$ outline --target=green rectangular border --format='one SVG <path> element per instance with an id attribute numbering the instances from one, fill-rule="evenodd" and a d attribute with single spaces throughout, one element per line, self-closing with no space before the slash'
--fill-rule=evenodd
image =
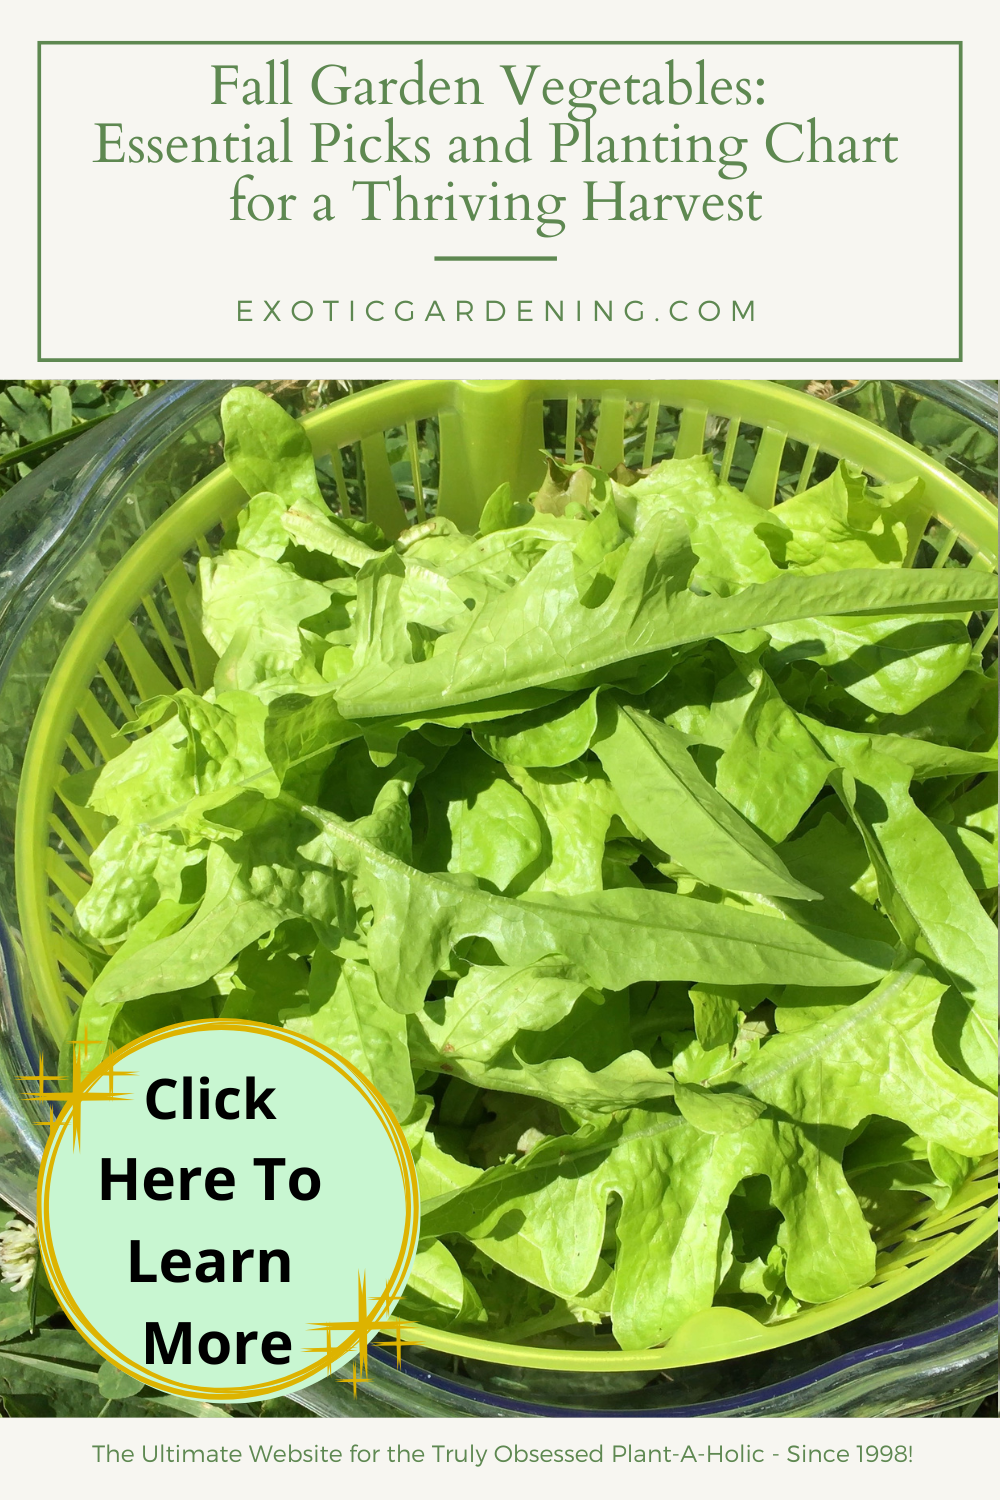
<path id="1" fill-rule="evenodd" d="M 336 357 L 164 357 L 147 355 L 87 357 L 42 355 L 42 49 L 47 46 L 263 46 L 267 47 L 348 46 L 566 46 L 565 40 L 526 39 L 466 40 L 403 39 L 359 40 L 301 39 L 229 39 L 143 40 L 112 39 L 42 40 L 37 41 L 37 142 L 36 363 L 129 364 L 144 362 L 160 364 L 288 365 L 335 366 L 348 362 L 375 365 L 409 365 L 456 364 L 519 366 L 534 365 L 643 365 L 726 364 L 730 365 L 835 363 L 876 364 L 885 362 L 943 364 L 963 362 L 964 319 L 963 46 L 962 40 L 903 39 L 755 40 L 717 39 L 623 40 L 574 39 L 573 45 L 610 47 L 633 46 L 679 47 L 744 46 L 898 46 L 957 47 L 958 117 L 958 219 L 957 354 L 950 356 L 873 356 L 859 359 L 849 355 L 772 356 L 753 358 L 737 356 L 641 358 L 617 358 L 613 354 L 596 358 L 509 357 L 473 358 L 463 355 L 419 359 L 413 356 L 386 357 L 340 354 Z"/>

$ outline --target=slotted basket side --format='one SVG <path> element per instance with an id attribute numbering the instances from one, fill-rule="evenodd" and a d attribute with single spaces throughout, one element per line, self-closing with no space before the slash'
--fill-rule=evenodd
<path id="1" fill-rule="evenodd" d="M 743 491 L 764 509 L 773 505 L 783 458 L 788 442 L 802 443 L 806 451 L 797 476 L 797 490 L 806 488 L 819 454 L 851 460 L 880 482 L 900 482 L 919 474 L 925 484 L 925 508 L 993 569 L 997 561 L 996 509 L 960 479 L 900 438 L 804 393 L 764 382 L 714 381 L 634 382 L 618 389 L 601 382 L 514 381 L 455 384 L 443 382 L 401 383 L 364 391 L 304 420 L 317 455 L 363 443 L 376 469 L 376 481 L 369 485 L 369 516 L 394 536 L 409 523 L 387 465 L 379 466 L 376 435 L 396 426 L 415 436 L 416 423 L 435 416 L 439 419 L 441 463 L 438 509 L 465 530 L 475 530 L 484 502 L 500 483 L 510 480 L 515 500 L 524 498 L 544 477 L 543 405 L 549 401 L 567 402 L 565 457 L 570 461 L 584 457 L 577 439 L 577 415 L 585 402 L 600 405 L 593 462 L 610 471 L 623 461 L 626 408 L 639 404 L 646 407 L 641 465 L 647 468 L 653 456 L 658 423 L 666 412 L 680 413 L 679 432 L 671 457 L 686 458 L 704 451 L 710 418 L 723 419 L 729 426 L 720 459 L 721 478 L 728 478 L 741 431 L 756 436 L 756 455 Z M 408 453 L 414 490 L 421 488 L 412 435 Z M 426 393 L 407 399 L 408 385 L 426 385 Z"/>
<path id="2" fill-rule="evenodd" d="M 593 462 L 612 470 L 625 458 L 626 419 L 645 406 L 641 423 L 631 422 L 630 445 L 641 436 L 643 467 L 652 461 L 668 419 L 672 457 L 692 457 L 704 451 L 713 425 L 720 440 L 719 473 L 728 477 L 741 431 L 755 441 L 743 492 L 763 509 L 773 506 L 788 442 L 806 448 L 794 479 L 796 492 L 806 488 L 819 456 L 850 459 L 879 481 L 923 478 L 926 504 L 911 533 L 911 562 L 929 521 L 933 531 L 933 566 L 942 566 L 958 544 L 968 553 L 967 567 L 996 567 L 996 510 L 949 472 L 893 435 L 796 391 L 759 382 L 646 382 L 615 389 L 599 382 L 397 382 L 358 393 L 304 420 L 315 457 L 330 460 L 340 506 L 350 512 L 345 457 L 368 516 L 394 537 L 411 523 L 387 457 L 387 433 L 405 434 L 414 517 L 424 514 L 418 423 L 436 422 L 440 456 L 437 509 L 466 529 L 475 529 L 484 500 L 505 479 L 521 499 L 542 482 L 543 403 L 566 401 L 565 458 L 583 457 L 577 425 L 585 405 L 594 417 Z M 198 557 L 212 554 L 247 497 L 223 465 L 165 511 L 126 552 L 94 596 L 55 664 L 34 723 L 21 778 L 15 851 L 21 931 L 39 1011 L 57 1045 L 71 1032 L 74 1009 L 94 978 L 89 954 L 73 933 L 73 910 L 88 886 L 91 852 L 104 834 L 103 820 L 63 793 L 68 776 L 100 766 L 127 747 L 122 729 L 142 700 L 186 686 L 202 691 L 211 684 L 216 659 L 197 624 L 195 570 Z M 855 1318 L 929 1279 L 990 1235 L 989 1181 L 978 1171 L 944 1216 L 927 1209 L 881 1256 L 873 1286 L 767 1329 L 728 1308 L 710 1309 L 662 1351 L 573 1354 L 574 1369 L 661 1368 L 773 1347 Z M 565 1369 L 567 1352 L 498 1345 L 425 1328 L 421 1339 L 429 1346 L 482 1359 Z M 975 648 L 981 650 L 996 628 L 996 615 L 980 629 Z"/>

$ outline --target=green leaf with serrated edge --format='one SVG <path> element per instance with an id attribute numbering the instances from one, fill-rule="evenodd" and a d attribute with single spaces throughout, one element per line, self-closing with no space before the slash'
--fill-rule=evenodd
<path id="1" fill-rule="evenodd" d="M 360 737 L 360 727 L 342 719 L 331 692 L 322 691 L 308 696 L 294 693 L 285 694 L 270 701 L 264 728 L 266 754 L 277 775 L 283 780 L 301 765 L 315 770 L 324 764 L 323 757 L 330 757 L 339 746 Z M 256 789 L 257 781 L 250 783 Z"/>
<path id="2" fill-rule="evenodd" d="M 728 633 L 821 616 L 963 613 L 996 606 L 996 578 L 963 570 L 853 570 L 811 577 L 784 575 L 726 598 L 698 595 L 685 588 L 692 561 L 688 545 L 664 517 L 634 540 L 609 596 L 591 610 L 577 596 L 571 554 L 564 548 L 553 547 L 528 577 L 483 607 L 469 624 L 439 639 L 429 661 L 399 663 L 362 650 L 355 671 L 338 686 L 338 702 L 345 717 L 407 716 L 487 699 L 517 689 L 558 684 L 568 689 L 591 684 L 596 673 L 608 680 L 627 680 L 642 657 L 680 645 Z"/>
<path id="3" fill-rule="evenodd" d="M 358 569 L 379 556 L 379 552 L 348 531 L 333 517 L 317 513 L 295 504 L 283 512 L 281 522 L 292 540 L 312 551 L 323 553 Z"/>
<path id="4" fill-rule="evenodd" d="M 280 784 L 268 757 L 265 744 L 266 707 L 251 692 L 224 692 L 211 704 L 185 688 L 171 700 L 157 700 L 162 709 L 172 702 L 177 714 L 137 740 L 104 766 L 89 797 L 90 807 L 126 823 L 152 823 L 194 797 L 232 796 L 236 790 L 252 784 L 264 795 L 274 795 Z"/>
<path id="5" fill-rule="evenodd" d="M 843 460 L 829 477 L 805 491 L 775 506 L 767 519 L 786 529 L 780 544 L 781 562 L 799 573 L 820 573 L 851 568 L 903 567 L 908 547 L 907 519 L 919 505 L 924 487 L 917 478 L 902 484 L 870 487 L 863 471 Z"/>
<path id="6" fill-rule="evenodd" d="M 455 595 L 466 603 L 465 608 L 474 612 L 484 602 L 526 576 L 553 546 L 576 545 L 583 528 L 582 522 L 537 516 L 530 506 L 519 504 L 514 507 L 516 514 L 511 528 L 471 538 L 458 533 L 443 542 L 439 536 L 421 539 L 412 547 L 412 556 L 448 580 Z"/>
<path id="7" fill-rule="evenodd" d="M 459 626 L 491 596 L 499 591 L 501 585 L 480 570 L 470 567 L 463 572 L 457 565 L 472 545 L 469 538 L 460 535 L 454 538 L 433 538 L 438 545 L 437 567 L 422 561 L 424 549 L 416 547 L 405 554 L 403 572 L 398 588 L 398 614 L 407 621 L 408 649 L 412 659 L 420 659 L 431 651 L 438 636 Z M 393 571 L 384 564 L 362 580 L 362 590 L 367 593 L 368 576 L 390 579 Z M 440 554 L 441 546 L 456 543 L 452 557 L 446 560 Z M 364 605 L 359 618 L 364 619 Z"/>
<path id="8" fill-rule="evenodd" d="M 387 1007 L 379 995 L 372 970 L 351 958 L 339 960 L 321 945 L 313 956 L 309 990 L 310 1002 L 316 1006 L 310 1015 L 291 1018 L 285 1022 L 286 1029 L 308 1037 L 343 1055 L 371 1081 L 400 1120 L 406 1119 L 413 1107 L 415 1097 L 404 1018 Z"/>
<path id="9" fill-rule="evenodd" d="M 488 1170 L 474 1183 L 445 1200 L 424 1204 L 425 1232 L 502 1239 L 504 1221 L 518 1223 L 518 1237 L 535 1245 L 538 1263 L 531 1278 L 561 1296 L 573 1295 L 589 1282 L 598 1261 L 611 1196 L 621 1198 L 612 1314 L 618 1342 L 625 1349 L 662 1343 L 692 1314 L 710 1305 L 726 1267 L 724 1213 L 733 1190 L 746 1175 L 771 1175 L 773 1198 L 786 1217 L 791 1287 L 797 1278 L 820 1301 L 863 1283 L 872 1273 L 875 1253 L 857 1205 L 846 1189 L 838 1161 L 786 1124 L 763 1117 L 746 1129 L 719 1135 L 701 1132 L 667 1104 L 583 1126 L 574 1136 L 543 1142 L 521 1161 Z M 795 1209 L 808 1200 L 808 1217 Z"/>
<path id="10" fill-rule="evenodd" d="M 311 669 L 303 651 L 302 621 L 321 615 L 330 607 L 331 591 L 326 585 L 301 577 L 291 565 L 232 549 L 214 557 L 203 558 L 199 564 L 200 622 L 205 637 L 221 658 L 214 677 L 218 689 L 250 689 L 269 682 L 321 682 L 318 671 Z"/>
<path id="11" fill-rule="evenodd" d="M 798 1311 L 800 1305 L 788 1295 L 784 1277 L 785 1254 L 779 1245 L 773 1245 L 766 1261 L 759 1256 L 749 1262 L 734 1261 L 722 1282 L 719 1289 L 722 1296 L 735 1293 L 760 1297 L 775 1308 L 777 1316 L 784 1318 Z"/>
<path id="12" fill-rule="evenodd" d="M 279 496 L 263 491 L 255 495 L 238 516 L 238 532 L 236 545 L 240 550 L 276 561 L 281 559 L 288 547 L 290 539 L 289 533 L 282 520 L 286 506 Z"/>
<path id="13" fill-rule="evenodd" d="M 251 498 L 263 492 L 278 496 L 287 510 L 293 510 L 300 516 L 326 521 L 348 537 L 366 543 L 364 551 L 369 554 L 372 546 L 385 545 L 385 539 L 376 527 L 344 517 L 331 517 L 319 489 L 310 443 L 304 428 L 279 405 L 252 387 L 240 386 L 223 397 L 221 412 L 225 438 L 225 455 L 228 468 Z"/>
<path id="14" fill-rule="evenodd" d="M 284 777 L 331 754 L 338 744 L 360 732 L 340 719 L 332 701 L 287 696 L 266 708 L 263 723 L 257 711 L 263 706 L 249 694 L 223 694 L 215 704 L 205 704 L 198 733 L 191 730 L 194 713 L 173 719 L 140 740 L 104 768 L 91 793 L 92 804 L 121 819 L 92 853 L 92 884 L 77 907 L 77 918 L 84 930 L 104 943 L 125 938 L 163 903 L 178 903 L 193 911 L 204 883 L 207 840 L 219 838 L 221 830 L 204 822 L 207 813 L 246 790 L 272 795 Z M 253 711 L 244 717 L 244 704 L 253 705 Z"/>
<path id="15" fill-rule="evenodd" d="M 434 973 L 446 966 L 451 949 L 463 936 L 487 937 L 504 964 L 527 964 L 556 951 L 588 972 L 597 988 L 620 988 L 644 979 L 688 978 L 694 974 L 723 983 L 746 982 L 858 983 L 878 977 L 889 962 L 890 950 L 843 934 L 652 891 L 618 889 L 562 900 L 550 895 L 514 901 L 476 888 L 453 877 L 414 870 L 331 815 L 285 799 L 323 832 L 304 852 L 312 860 L 328 859 L 359 878 L 375 914 L 369 937 L 369 958 L 386 1003 L 403 1012 L 419 1009 Z"/>
<path id="16" fill-rule="evenodd" d="M 119 820 L 139 837 L 195 825 L 196 816 L 247 791 L 271 797 L 291 771 L 334 752 L 339 745 L 361 736 L 360 728 L 342 719 L 328 687 L 316 694 L 289 692 L 265 705 L 252 692 L 224 692 L 208 703 L 183 690 L 172 699 L 161 699 L 156 717 L 173 704 L 180 712 L 141 737 L 102 768 L 89 792 L 89 806 Z M 106 855 L 103 843 L 95 853 L 99 863 Z"/>
<path id="17" fill-rule="evenodd" d="M 76 913 L 81 929 L 100 942 L 109 944 L 122 943 L 161 901 L 181 901 L 186 887 L 197 881 L 206 856 L 206 848 L 191 844 L 178 830 L 158 830 L 128 821 L 117 824 L 92 854 L 92 883 L 78 904 Z"/>
<path id="18" fill-rule="evenodd" d="M 772 1201 L 785 1218 L 780 1238 L 788 1256 L 788 1286 L 800 1300 L 823 1302 L 869 1280 L 875 1253 L 856 1201 L 847 1189 L 839 1159 L 852 1128 L 870 1114 L 889 1109 L 946 1145 L 957 1138 L 987 1148 L 994 1129 L 990 1096 L 957 1076 L 938 1058 L 933 1041 L 934 1014 L 944 988 L 916 964 L 887 977 L 876 994 L 836 1019 L 789 1038 L 773 1038 L 740 1073 L 739 1086 L 771 1109 L 739 1130 L 713 1135 L 700 1131 L 666 1105 L 583 1126 L 574 1136 L 544 1142 L 521 1161 L 491 1169 L 448 1198 L 426 1204 L 423 1226 L 427 1233 L 495 1234 L 507 1216 L 523 1216 L 518 1233 L 537 1244 L 546 1287 L 560 1295 L 570 1294 L 590 1274 L 600 1243 L 608 1199 L 613 1192 L 622 1198 L 613 1317 L 622 1347 L 643 1347 L 667 1337 L 685 1318 L 711 1302 L 719 1277 L 718 1250 L 726 1204 L 737 1184 L 751 1174 L 770 1177 Z M 662 1208 L 653 1222 L 646 1206 L 655 1199 Z"/>
<path id="19" fill-rule="evenodd" d="M 660 512 L 682 517 L 690 533 L 692 547 L 699 560 L 694 575 L 703 590 L 725 595 L 746 584 L 762 582 L 777 575 L 778 569 L 761 534 L 762 511 L 751 500 L 716 476 L 711 454 L 701 454 L 689 459 L 664 461 L 630 488 L 629 498 L 636 507 L 636 529 L 641 533 Z M 768 517 L 773 531 L 781 531 L 772 511 Z"/>
<path id="20" fill-rule="evenodd" d="M 457 1160 L 438 1146 L 431 1133 L 427 1131 L 414 1149 L 415 1160 L 421 1203 L 426 1204 L 435 1198 L 440 1204 L 483 1177 L 481 1168 Z M 507 1223 L 501 1237 L 481 1236 L 476 1243 L 493 1261 L 535 1284 L 540 1284 L 539 1275 L 541 1264 L 537 1248 L 531 1239 L 523 1236 Z M 601 1288 L 607 1285 L 609 1267 L 600 1261 L 590 1284 L 581 1296 L 603 1306 Z M 434 1236 L 425 1234 L 420 1243 L 425 1247 L 433 1243 Z"/>
<path id="21" fill-rule="evenodd" d="M 244 948 L 290 916 L 306 917 L 327 930 L 352 930 L 354 922 L 349 880 L 310 861 L 298 848 L 308 840 L 310 825 L 290 817 L 288 807 L 259 801 L 241 809 L 242 826 L 232 829 L 233 838 L 214 843 L 208 851 L 205 895 L 195 915 L 179 929 L 122 956 L 100 974 L 87 999 L 92 1006 L 110 1006 L 166 991 L 190 988 L 206 981 Z M 226 816 L 237 817 L 234 808 L 225 809 Z"/>
<path id="22" fill-rule="evenodd" d="M 627 813 L 651 840 L 705 884 L 796 900 L 819 900 L 817 893 L 791 877 L 781 860 L 699 771 L 679 732 L 635 708 L 605 697 L 594 747 Z"/>
<path id="23" fill-rule="evenodd" d="M 962 1057 L 973 1075 L 983 1083 L 996 1080 L 997 996 L 996 932 L 946 840 L 909 796 L 910 768 L 812 719 L 803 719 L 812 734 L 845 773 L 837 788 L 867 847 L 878 878 L 880 900 L 905 945 L 923 951 L 947 972 L 969 1009 L 961 1038 Z"/>
<path id="24" fill-rule="evenodd" d="M 555 1298 L 540 1288 L 541 1261 L 536 1246 L 522 1234 L 511 1234 L 505 1224 L 502 1237 L 481 1236 L 467 1247 L 473 1257 L 470 1269 L 479 1272 L 477 1279 L 492 1322 L 503 1341 L 522 1343 L 551 1330 L 577 1322 L 595 1325 L 610 1316 L 614 1285 L 614 1270 L 605 1258 L 600 1258 L 590 1283 L 578 1294 L 564 1298 Z M 484 1277 L 485 1260 L 495 1263 Z"/>
<path id="25" fill-rule="evenodd" d="M 311 502 L 324 509 L 317 482 L 314 462 L 308 437 L 302 426 L 275 402 L 253 387 L 241 386 L 227 393 L 222 402 L 222 418 L 225 435 L 225 457 L 229 469 L 251 497 L 263 491 L 280 495 L 287 505 Z"/>
<path id="26" fill-rule="evenodd" d="M 898 1206 L 899 1217 L 909 1217 L 913 1210 L 914 1194 L 929 1199 L 939 1213 L 946 1209 L 955 1193 L 950 1186 L 938 1183 L 928 1162 L 914 1161 L 889 1167 L 877 1168 L 855 1174 L 852 1178 L 851 1185 L 864 1209 L 873 1233 L 882 1236 L 894 1218 L 893 1208 Z"/>
<path id="27" fill-rule="evenodd" d="M 410 1049 L 415 1065 L 448 1073 L 484 1090 L 504 1092 L 545 1100 L 577 1116 L 606 1113 L 670 1095 L 674 1092 L 674 1076 L 669 1069 L 657 1067 L 643 1051 L 628 1051 L 594 1072 L 573 1056 L 530 1062 L 517 1055 L 516 1047 L 507 1046 L 488 1063 L 439 1053 L 420 1034 L 422 1014 L 410 1020 Z"/>

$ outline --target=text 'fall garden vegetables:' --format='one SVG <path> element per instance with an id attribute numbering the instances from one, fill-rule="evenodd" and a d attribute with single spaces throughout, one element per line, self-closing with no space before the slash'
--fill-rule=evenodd
<path id="1" fill-rule="evenodd" d="M 874 1275 L 876 1242 L 926 1200 L 943 1208 L 995 1140 L 996 672 L 973 650 L 970 617 L 996 607 L 996 578 L 971 568 L 908 568 L 909 521 L 920 512 L 918 483 L 873 488 L 850 465 L 766 512 L 717 479 L 709 456 L 662 463 L 640 477 L 556 466 L 532 505 L 494 494 L 473 537 L 439 516 L 389 543 L 376 527 L 330 511 L 320 496 L 307 436 L 274 402 L 245 387 L 225 399 L 226 460 L 250 499 L 219 554 L 200 562 L 201 627 L 219 659 L 213 687 L 143 704 L 129 749 L 78 783 L 77 796 L 108 821 L 77 921 L 100 972 L 77 1018 L 91 1043 L 86 1063 L 143 1031 L 200 1015 L 248 1017 L 295 1029 L 342 1052 L 372 1079 L 405 1125 L 421 1178 L 423 1238 L 400 1313 L 424 1323 L 513 1339 L 593 1339 L 602 1323 L 625 1350 L 657 1345 L 713 1301 L 771 1322 L 864 1285 Z"/>

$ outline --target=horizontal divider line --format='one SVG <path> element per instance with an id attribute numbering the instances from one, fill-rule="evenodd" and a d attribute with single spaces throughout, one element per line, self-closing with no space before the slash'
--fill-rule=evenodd
<path id="1" fill-rule="evenodd" d="M 441 262 L 470 261 L 474 262 L 515 261 L 556 261 L 558 257 L 554 255 L 436 255 L 433 260 Z"/>

